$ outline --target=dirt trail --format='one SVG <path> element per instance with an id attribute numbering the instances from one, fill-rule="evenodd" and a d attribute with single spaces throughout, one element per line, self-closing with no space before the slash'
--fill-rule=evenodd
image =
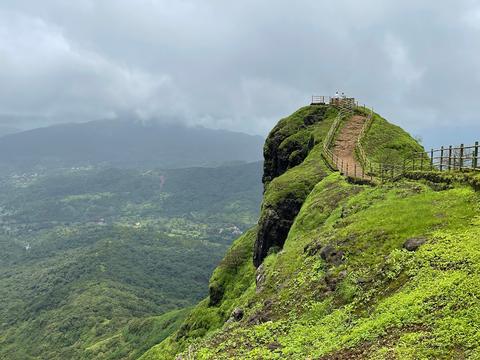
<path id="1" fill-rule="evenodd" d="M 333 149 L 334 154 L 340 159 L 340 163 L 343 159 L 343 172 L 347 175 L 353 176 L 354 174 L 355 164 L 357 176 L 362 174 L 362 168 L 359 162 L 355 158 L 355 150 L 358 138 L 364 125 L 368 118 L 358 115 L 353 115 L 341 130 L 335 142 Z M 348 174 L 347 171 L 347 165 L 348 167 Z"/>

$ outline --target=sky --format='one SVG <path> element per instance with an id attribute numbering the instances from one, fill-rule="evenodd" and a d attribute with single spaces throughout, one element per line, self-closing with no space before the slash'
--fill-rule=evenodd
<path id="1" fill-rule="evenodd" d="M 343 0 L 332 1 L 306 0 L 245 0 L 234 2 L 222 0 L 0 0 L 0 126 L 25 129 L 59 123 L 126 117 L 207 126 L 264 135 L 282 118 L 309 102 L 311 95 L 333 95 L 337 89 L 372 107 L 384 117 L 422 139 L 426 147 L 472 142 L 480 138 L 480 0 L 437 1 Z"/>

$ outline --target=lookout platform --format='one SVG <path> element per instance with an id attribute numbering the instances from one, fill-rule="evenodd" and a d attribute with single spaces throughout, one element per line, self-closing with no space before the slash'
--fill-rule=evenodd
<path id="1" fill-rule="evenodd" d="M 355 99 L 356 98 L 350 98 L 339 96 L 340 97 L 322 96 L 313 95 L 311 99 L 311 105 L 324 105 L 328 104 L 339 107 L 344 106 L 354 107 L 357 103 Z"/>

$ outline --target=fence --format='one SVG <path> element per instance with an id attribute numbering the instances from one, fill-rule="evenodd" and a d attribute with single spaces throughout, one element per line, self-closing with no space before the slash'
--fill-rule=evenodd
<path id="1" fill-rule="evenodd" d="M 473 146 L 466 146 L 463 144 L 458 147 L 448 146 L 450 147 L 442 147 L 439 149 L 432 149 L 429 153 L 423 152 L 414 154 L 409 158 L 405 160 L 404 168 L 407 170 L 428 170 L 447 171 L 464 170 L 468 169 L 473 170 L 480 171 L 480 157 L 479 159 L 480 146 L 478 140 Z"/>
<path id="2" fill-rule="evenodd" d="M 336 134 L 340 126 L 342 119 L 347 116 L 352 116 L 354 109 L 354 102 L 339 102 L 337 106 L 339 110 L 338 114 L 328 132 L 323 144 L 323 155 L 325 159 L 330 165 L 334 170 L 338 170 L 343 173 L 344 166 L 343 162 L 331 149 Z M 330 98 L 330 102 L 331 100 L 334 98 Z M 348 170 L 348 164 L 347 167 Z"/>
<path id="3" fill-rule="evenodd" d="M 359 103 L 354 98 L 340 97 L 323 96 L 313 95 L 311 98 L 311 105 L 324 105 L 329 104 L 335 106 L 340 107 L 346 104 L 351 107 L 359 106 Z"/>
<path id="4" fill-rule="evenodd" d="M 314 105 L 327 104 L 327 100 L 330 101 L 331 97 L 325 96 L 314 96 L 316 95 L 312 96 L 311 105 Z"/>
<path id="5" fill-rule="evenodd" d="M 441 149 L 432 149 L 429 153 L 425 152 L 415 153 L 403 160 L 403 163 L 379 163 L 369 160 L 362 143 L 374 120 L 374 111 L 364 105 L 362 107 L 352 98 L 336 98 L 321 96 L 312 96 L 312 104 L 326 104 L 327 97 L 330 104 L 336 106 L 339 110 L 338 114 L 329 130 L 323 144 L 323 156 L 332 169 L 337 170 L 342 174 L 350 177 L 373 180 L 375 178 L 382 181 L 396 179 L 404 175 L 406 171 L 419 170 L 426 170 L 449 171 L 469 169 L 473 170 L 480 171 L 480 147 L 478 142 L 471 146 L 464 146 L 463 144 L 458 147 L 441 147 Z M 355 164 L 344 163 L 343 159 L 339 158 L 331 149 L 337 133 L 340 127 L 343 118 L 353 115 L 355 110 L 366 113 L 368 117 L 357 139 L 355 151 L 361 165 L 361 169 Z"/>

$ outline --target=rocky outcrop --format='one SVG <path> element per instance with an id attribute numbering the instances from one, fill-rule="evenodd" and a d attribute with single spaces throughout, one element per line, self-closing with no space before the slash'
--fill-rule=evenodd
<path id="1" fill-rule="evenodd" d="M 260 265 L 272 247 L 282 248 L 292 225 L 306 198 L 316 182 L 320 180 L 318 168 L 310 173 L 311 179 L 306 179 L 301 177 L 279 183 L 272 190 L 267 187 L 275 179 L 280 177 L 288 170 L 303 163 L 306 158 L 315 145 L 312 130 L 317 123 L 325 119 L 328 106 L 316 106 L 301 109 L 290 117 L 282 120 L 272 131 L 265 142 L 264 153 L 265 158 L 263 180 L 266 198 L 273 193 L 282 191 L 276 194 L 274 202 L 264 201 L 258 225 L 257 239 L 255 243 L 253 262 L 256 267 Z"/>
<path id="2" fill-rule="evenodd" d="M 327 246 L 323 247 L 320 253 L 322 259 L 328 263 L 337 266 L 341 264 L 343 260 L 344 252 L 341 250 L 336 249 L 334 246 L 330 245 L 325 245 Z"/>
<path id="3" fill-rule="evenodd" d="M 275 246 L 282 248 L 288 235 L 290 229 L 303 203 L 304 199 L 299 199 L 292 195 L 292 197 L 287 197 L 280 201 L 276 207 L 268 207 L 263 210 L 259 223 L 257 238 L 254 249 L 254 264 L 257 268 L 267 255 L 270 248 Z"/>
<path id="4" fill-rule="evenodd" d="M 265 143 L 264 150 L 264 166 L 263 183 L 266 184 L 289 169 L 301 163 L 306 157 L 314 144 L 314 140 L 307 128 L 312 125 L 324 119 L 327 107 L 314 107 L 307 115 L 297 119 L 284 119 L 271 131 Z"/>
<path id="5" fill-rule="evenodd" d="M 274 188 L 268 186 L 273 180 L 282 176 L 288 170 L 303 163 L 308 155 L 315 145 L 314 137 L 312 131 L 316 124 L 325 119 L 328 107 L 323 106 L 303 108 L 288 118 L 282 120 L 272 131 L 266 141 L 264 149 L 264 170 L 263 181 L 265 189 L 265 200 L 274 192 L 274 201 L 264 200 L 262 211 L 258 225 L 257 238 L 254 249 L 254 264 L 257 268 L 273 247 L 283 248 L 290 229 L 306 198 L 316 182 L 320 180 L 318 168 L 311 172 L 305 171 L 306 176 L 276 182 Z"/>
<path id="6" fill-rule="evenodd" d="M 242 320 L 242 319 L 244 315 L 244 310 L 240 308 L 235 308 L 232 312 L 232 313 L 230 317 L 232 320 L 233 321 L 238 321 Z"/>

